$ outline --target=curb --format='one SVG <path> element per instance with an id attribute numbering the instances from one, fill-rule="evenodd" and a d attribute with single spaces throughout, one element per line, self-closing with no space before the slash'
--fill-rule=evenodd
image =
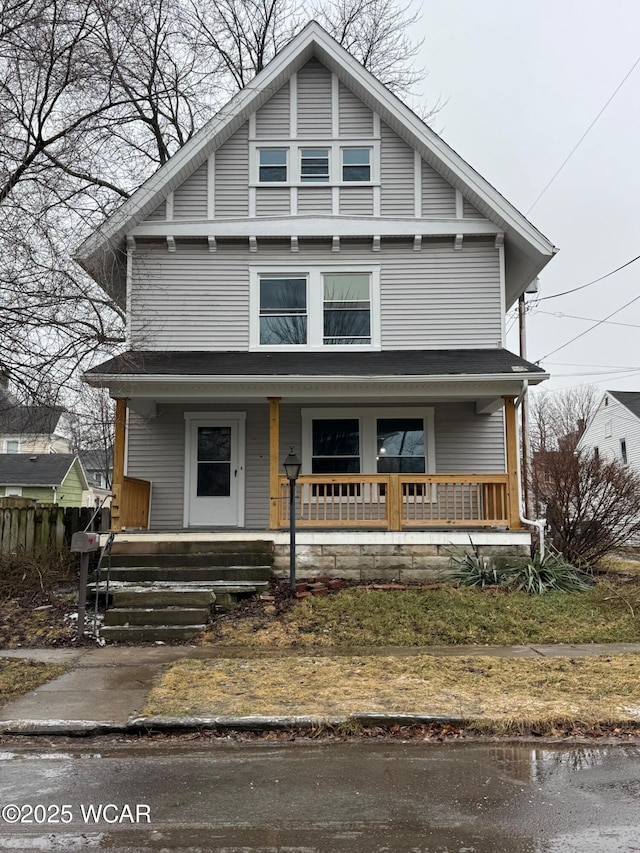
<path id="1" fill-rule="evenodd" d="M 104 721 L 72 720 L 13 720 L 0 722 L 0 735 L 16 735 L 35 736 L 42 735 L 91 736 L 108 734 L 145 733 L 156 731 L 191 732 L 201 730 L 226 731 L 253 731 L 257 732 L 291 730 L 303 731 L 326 727 L 337 727 L 352 724 L 361 727 L 379 726 L 384 727 L 441 724 L 464 725 L 471 721 L 467 718 L 446 716 L 370 713 L 365 712 L 339 716 L 271 716 L 217 717 L 176 717 L 166 716 L 134 717 L 123 723 Z"/>

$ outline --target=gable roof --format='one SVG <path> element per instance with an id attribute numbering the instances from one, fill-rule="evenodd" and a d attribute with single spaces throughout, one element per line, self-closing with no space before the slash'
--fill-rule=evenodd
<path id="1" fill-rule="evenodd" d="M 88 487 L 86 477 L 80 461 L 74 454 L 0 454 L 0 485 L 52 487 L 61 485 L 68 475 L 72 467 L 77 464 L 80 477 L 84 488 Z"/>
<path id="2" fill-rule="evenodd" d="M 115 298 L 122 300 L 125 286 L 122 267 L 118 259 L 124 249 L 126 233 L 145 218 L 222 144 L 240 128 L 293 74 L 315 56 L 346 86 L 458 190 L 484 215 L 505 232 L 505 265 L 508 283 L 507 304 L 511 304 L 535 278 L 556 251 L 552 243 L 413 112 L 357 61 L 316 22 L 312 21 L 280 51 L 276 57 L 244 89 L 240 91 L 78 248 L 74 259 Z"/>
<path id="3" fill-rule="evenodd" d="M 633 415 L 640 419 L 640 392 L 620 392 L 607 390 L 604 394 L 609 395 L 615 399 L 628 409 Z"/>
<path id="4" fill-rule="evenodd" d="M 54 434 L 61 417 L 65 411 L 62 407 L 36 406 L 29 406 L 9 403 L 7 404 L 3 401 L 0 405 L 0 433 L 9 434 L 17 434 L 50 435 Z"/>

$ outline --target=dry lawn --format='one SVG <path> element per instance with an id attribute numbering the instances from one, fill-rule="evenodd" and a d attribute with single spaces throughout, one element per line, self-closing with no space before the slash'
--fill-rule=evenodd
<path id="1" fill-rule="evenodd" d="M 243 660 L 182 661 L 170 667 L 148 697 L 144 715 L 195 716 L 300 715 L 325 716 L 375 712 L 457 716 L 477 721 L 524 722 L 567 719 L 589 722 L 640 719 L 640 653 L 577 659 L 504 659 L 484 657 L 443 658 L 426 655 L 407 657 L 378 656 L 364 657 L 291 657 Z"/>
<path id="2" fill-rule="evenodd" d="M 52 679 L 60 676 L 68 669 L 67 664 L 45 663 L 30 660 L 6 659 L 0 659 L 0 705 L 6 704 L 33 690 Z"/>

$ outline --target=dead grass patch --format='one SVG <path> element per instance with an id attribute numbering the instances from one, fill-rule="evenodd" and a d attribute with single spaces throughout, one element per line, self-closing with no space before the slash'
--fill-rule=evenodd
<path id="1" fill-rule="evenodd" d="M 0 706 L 14 700 L 47 682 L 63 674 L 68 668 L 68 664 L 58 663 L 46 663 L 29 660 L 5 659 L 0 659 Z"/>
<path id="2" fill-rule="evenodd" d="M 575 659 L 504 659 L 484 657 L 446 658 L 424 655 L 401 658 L 389 656 L 335 658 L 318 656 L 242 660 L 180 661 L 169 668 L 148 697 L 143 714 L 178 716 L 315 715 L 322 716 L 371 712 L 431 715 L 451 715 L 465 719 L 499 721 L 508 726 L 533 721 L 569 718 L 584 720 L 640 720 L 640 654 Z"/>

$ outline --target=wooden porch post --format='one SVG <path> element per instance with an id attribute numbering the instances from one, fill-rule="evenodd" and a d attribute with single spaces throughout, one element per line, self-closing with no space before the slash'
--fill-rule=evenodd
<path id="1" fill-rule="evenodd" d="M 124 475 L 127 406 L 128 398 L 117 398 L 116 402 L 113 471 L 113 478 L 112 487 L 113 495 L 111 507 L 111 530 L 117 532 L 122 530 L 122 517 L 121 512 Z"/>
<path id="2" fill-rule="evenodd" d="M 506 463 L 508 479 L 507 489 L 508 509 L 508 519 L 509 529 L 521 529 L 522 525 L 520 520 L 519 501 L 518 462 L 517 424 L 515 400 L 510 397 L 504 397 L 506 448 Z"/>
<path id="3" fill-rule="evenodd" d="M 270 473 L 269 480 L 270 496 L 269 529 L 278 529 L 280 516 L 279 473 L 279 441 L 280 397 L 269 397 L 269 451 L 269 469 Z"/>

